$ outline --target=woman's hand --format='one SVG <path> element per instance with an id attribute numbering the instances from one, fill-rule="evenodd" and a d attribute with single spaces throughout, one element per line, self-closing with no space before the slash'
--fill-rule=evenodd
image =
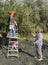
<path id="1" fill-rule="evenodd" d="M 36 37 L 35 36 L 32 32 L 31 35 L 32 37 Z"/>
<path id="2" fill-rule="evenodd" d="M 37 43 L 33 42 L 34 45 Z"/>

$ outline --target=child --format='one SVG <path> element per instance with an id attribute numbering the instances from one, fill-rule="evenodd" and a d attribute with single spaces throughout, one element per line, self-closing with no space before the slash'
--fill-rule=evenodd
<path id="1" fill-rule="evenodd" d="M 37 29 L 36 31 L 36 35 L 31 34 L 34 38 L 35 36 L 35 42 L 34 43 L 36 51 L 36 55 L 38 59 L 38 61 L 44 60 L 43 59 L 42 52 L 42 48 L 43 40 L 42 29 Z"/>
<path id="2" fill-rule="evenodd" d="M 10 36 L 14 36 L 15 34 L 15 25 L 14 20 L 15 22 L 15 16 L 14 18 L 15 12 L 14 11 L 10 11 L 10 27 L 9 25 L 10 32 Z"/>

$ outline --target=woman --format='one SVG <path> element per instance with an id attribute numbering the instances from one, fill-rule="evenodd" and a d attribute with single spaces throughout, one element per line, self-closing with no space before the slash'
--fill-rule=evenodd
<path id="1" fill-rule="evenodd" d="M 35 42 L 34 43 L 36 51 L 36 55 L 38 60 L 39 61 L 43 60 L 42 51 L 43 40 L 42 29 L 36 29 L 35 33 L 36 31 L 36 35 L 32 34 L 31 34 L 34 38 L 35 36 Z"/>

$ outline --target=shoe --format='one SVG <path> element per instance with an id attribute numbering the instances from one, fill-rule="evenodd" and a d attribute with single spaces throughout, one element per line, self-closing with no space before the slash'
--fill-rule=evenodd
<path id="1" fill-rule="evenodd" d="M 38 61 L 42 61 L 44 59 L 41 58 L 39 59 L 38 60 Z"/>

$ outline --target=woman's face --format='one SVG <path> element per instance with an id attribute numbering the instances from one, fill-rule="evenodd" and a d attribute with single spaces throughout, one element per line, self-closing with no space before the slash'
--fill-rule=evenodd
<path id="1" fill-rule="evenodd" d="M 37 34 L 41 32 L 38 30 L 36 30 L 35 33 L 37 33 Z"/>

